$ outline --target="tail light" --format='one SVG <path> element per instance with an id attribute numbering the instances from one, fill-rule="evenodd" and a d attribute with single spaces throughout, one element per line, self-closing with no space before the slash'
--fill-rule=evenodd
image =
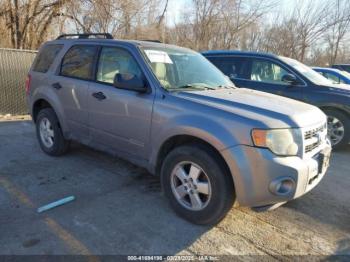
<path id="1" fill-rule="evenodd" d="M 31 80 L 31 76 L 32 75 L 28 74 L 26 79 L 25 86 L 26 94 L 28 95 L 30 91 Z"/>

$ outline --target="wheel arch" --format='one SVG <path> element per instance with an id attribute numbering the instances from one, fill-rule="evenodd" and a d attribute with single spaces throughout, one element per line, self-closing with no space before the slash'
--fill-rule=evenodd
<path id="1" fill-rule="evenodd" d="M 37 117 L 38 115 L 41 110 L 45 108 L 52 108 L 54 110 L 52 105 L 46 100 L 42 98 L 37 100 L 36 100 L 33 105 L 32 110 L 32 118 L 35 123 L 37 119 Z"/>
<path id="2" fill-rule="evenodd" d="M 184 134 L 182 135 L 175 135 L 167 139 L 161 146 L 158 152 L 155 165 L 155 174 L 160 175 L 161 168 L 164 160 L 169 152 L 170 152 L 177 147 L 183 145 L 194 144 L 206 150 L 209 150 L 216 160 L 220 162 L 220 164 L 225 170 L 229 174 L 231 174 L 230 169 L 227 163 L 224 158 L 221 154 L 219 150 L 211 144 L 203 139 L 190 135 Z M 234 183 L 232 175 L 230 175 L 233 185 Z"/>
<path id="3" fill-rule="evenodd" d="M 319 106 L 319 107 L 323 112 L 327 110 L 334 110 L 340 112 L 344 114 L 348 117 L 350 118 L 350 111 L 343 107 L 337 105 L 331 104 L 327 104 L 323 105 Z"/>
<path id="4" fill-rule="evenodd" d="M 345 119 L 344 120 L 345 122 L 343 123 L 345 130 L 344 134 L 341 140 L 340 140 L 335 144 L 333 144 L 332 135 L 330 139 L 331 139 L 333 148 L 337 149 L 346 147 L 350 141 L 350 132 L 349 134 L 350 126 L 350 113 L 346 108 L 342 108 L 338 106 L 334 106 L 330 105 L 332 106 L 324 106 L 319 108 L 326 114 L 328 113 L 326 111 L 328 110 L 329 112 L 332 111 L 341 115 L 344 115 Z"/>
<path id="5" fill-rule="evenodd" d="M 31 113 L 34 123 L 36 123 L 37 118 L 39 111 L 45 108 L 51 108 L 55 113 L 58 119 L 58 123 L 64 134 L 68 133 L 67 132 L 67 130 L 65 122 L 63 116 L 62 118 L 62 114 L 58 109 L 58 108 L 53 101 L 50 100 L 45 97 L 38 97 L 33 103 L 31 109 Z"/>

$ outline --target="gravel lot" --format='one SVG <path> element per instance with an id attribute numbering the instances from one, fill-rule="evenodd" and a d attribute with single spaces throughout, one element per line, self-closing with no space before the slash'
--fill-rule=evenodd
<path id="1" fill-rule="evenodd" d="M 278 260 L 278 255 L 318 255 L 327 256 L 337 254 L 350 255 L 350 147 L 341 152 L 334 153 L 329 172 L 320 185 L 308 194 L 271 212 L 257 213 L 247 208 L 232 209 L 228 216 L 218 225 L 210 228 L 193 225 L 177 217 L 170 208 L 160 191 L 159 180 L 143 170 L 123 161 L 79 145 L 74 145 L 70 153 L 64 157 L 52 158 L 41 152 L 37 143 L 33 124 L 27 120 L 18 119 L 14 121 L 0 120 L 0 254 L 98 254 L 151 255 L 160 254 L 173 255 L 177 254 L 220 255 L 257 255 L 262 254 Z M 40 214 L 36 212 L 37 207 L 73 194 L 77 199 L 73 202 Z"/>

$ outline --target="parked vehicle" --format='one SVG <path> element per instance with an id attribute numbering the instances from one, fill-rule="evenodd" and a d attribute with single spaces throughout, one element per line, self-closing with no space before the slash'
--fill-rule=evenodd
<path id="1" fill-rule="evenodd" d="M 98 149 L 112 153 L 147 169 L 152 173 L 160 176 L 163 190 L 177 213 L 191 222 L 201 224 L 212 224 L 221 220 L 236 201 L 238 205 L 256 207 L 262 209 L 274 208 L 287 201 L 301 196 L 316 186 L 322 179 L 328 167 L 331 148 L 326 135 L 326 116 L 316 107 L 293 100 L 261 92 L 236 88 L 220 71 L 201 55 L 191 50 L 170 45 L 144 41 L 126 41 L 107 39 L 88 39 L 95 35 L 77 35 L 78 39 L 70 39 L 70 35 L 65 35 L 43 45 L 30 70 L 26 86 L 29 109 L 36 126 L 38 141 L 43 151 L 52 156 L 58 156 L 67 152 L 69 141 L 74 140 Z M 98 37 L 112 38 L 108 33 Z"/>
<path id="2" fill-rule="evenodd" d="M 350 64 L 336 64 L 332 65 L 332 68 L 338 69 L 344 71 L 349 72 L 350 74 Z"/>
<path id="3" fill-rule="evenodd" d="M 332 68 L 314 67 L 311 68 L 335 84 L 350 84 L 350 73 L 336 69 Z"/>
<path id="4" fill-rule="evenodd" d="M 337 149 L 348 145 L 350 141 L 350 88 L 345 85 L 337 85 L 328 80 L 317 73 L 309 67 L 293 59 L 270 54 L 255 52 L 229 51 L 209 51 L 202 54 L 215 65 L 233 81 L 236 86 L 248 88 L 276 94 L 305 102 L 319 107 L 328 117 L 328 134 L 331 140 L 333 147 Z"/>

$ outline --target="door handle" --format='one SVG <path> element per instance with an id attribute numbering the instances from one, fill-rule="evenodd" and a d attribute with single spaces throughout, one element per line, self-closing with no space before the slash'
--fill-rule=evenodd
<path id="1" fill-rule="evenodd" d="M 94 93 L 91 95 L 100 101 L 106 99 L 106 97 L 103 92 L 97 92 L 95 93 Z"/>
<path id="2" fill-rule="evenodd" d="M 58 83 L 53 83 L 52 86 L 54 88 L 57 90 L 61 89 L 62 88 L 61 84 L 57 82 Z"/>

